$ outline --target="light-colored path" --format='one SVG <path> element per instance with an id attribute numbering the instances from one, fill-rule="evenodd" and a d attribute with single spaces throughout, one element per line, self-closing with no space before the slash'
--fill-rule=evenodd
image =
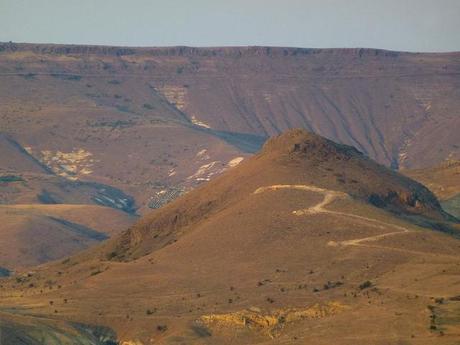
<path id="1" fill-rule="evenodd" d="M 375 219 L 348 213 L 330 210 L 326 209 L 325 207 L 337 199 L 350 197 L 345 193 L 307 185 L 271 185 L 273 186 L 259 187 L 253 194 L 257 194 L 268 191 L 274 191 L 284 189 L 300 190 L 320 193 L 324 195 L 324 197 L 322 201 L 306 209 L 296 210 L 292 212 L 295 216 L 309 215 L 321 213 L 327 213 L 352 218 L 370 223 L 375 227 L 382 229 L 386 227 L 391 227 L 399 230 L 397 231 L 391 232 L 367 237 L 337 242 L 331 241 L 327 244 L 330 246 L 357 246 L 361 245 L 365 242 L 371 242 L 380 240 L 387 237 L 407 233 L 412 231 L 404 227 L 397 225 L 380 221 Z"/>

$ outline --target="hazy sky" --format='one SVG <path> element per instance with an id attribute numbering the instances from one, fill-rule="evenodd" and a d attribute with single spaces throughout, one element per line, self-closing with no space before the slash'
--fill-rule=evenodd
<path id="1" fill-rule="evenodd" d="M 163 0 L 0 0 L 0 41 L 89 44 L 127 45 L 132 46 L 164 46 L 179 45 L 202 46 L 257 45 L 311 47 L 368 47 L 414 51 L 460 51 L 460 0 Z"/>

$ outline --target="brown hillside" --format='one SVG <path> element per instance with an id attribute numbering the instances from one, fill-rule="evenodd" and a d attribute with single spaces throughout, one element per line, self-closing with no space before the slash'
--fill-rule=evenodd
<path id="1" fill-rule="evenodd" d="M 63 205 L 17 204 L 15 205 L 0 205 L 0 217 L 2 221 L 0 235 L 0 267 L 12 270 L 20 269 L 29 266 L 33 266 L 72 255 L 120 232 L 132 224 L 137 218 L 112 208 L 93 205 Z"/>
<path id="2" fill-rule="evenodd" d="M 0 171 L 5 173 L 13 171 L 26 171 L 32 173 L 36 173 L 47 174 L 51 173 L 50 169 L 32 156 L 20 145 L 12 139 L 5 135 L 0 132 L 0 155 L 2 162 L 2 166 L 0 167 Z"/>
<path id="3" fill-rule="evenodd" d="M 285 185 L 307 184 L 326 189 L 343 192 L 358 200 L 399 213 L 423 214 L 440 218 L 444 216 L 436 197 L 420 184 L 388 169 L 367 158 L 353 147 L 338 144 L 314 134 L 295 129 L 269 140 L 259 154 L 194 192 L 189 193 L 179 200 L 149 215 L 123 235 L 115 252 L 119 256 L 126 256 L 125 251 L 136 256 L 173 242 L 189 228 L 229 206 L 239 202 L 241 198 L 261 187 L 274 184 Z"/>
<path id="4" fill-rule="evenodd" d="M 300 130 L 293 130 L 268 142 L 260 153 L 193 191 L 147 216 L 120 236 L 107 243 L 59 262 L 50 263 L 1 281 L 0 299 L 3 334 L 9 339 L 28 336 L 31 344 L 59 339 L 65 344 L 71 339 L 99 344 L 109 341 L 125 344 L 306 344 L 320 345 L 393 344 L 446 345 L 458 342 L 460 333 L 457 317 L 460 306 L 458 300 L 460 265 L 460 240 L 448 234 L 433 230 L 427 225 L 434 222 L 454 232 L 457 225 L 443 220 L 444 214 L 432 193 L 421 185 L 372 161 L 351 148 Z"/>

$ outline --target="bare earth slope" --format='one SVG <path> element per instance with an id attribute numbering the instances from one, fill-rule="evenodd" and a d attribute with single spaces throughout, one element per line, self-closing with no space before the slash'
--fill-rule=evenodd
<path id="1" fill-rule="evenodd" d="M 0 229 L 0 267 L 12 270 L 32 266 L 71 255 L 100 242 L 120 232 L 128 227 L 135 221 L 135 217 L 112 208 L 93 205 L 65 205 L 16 204 L 14 205 L 0 205 L 0 218 L 2 222 Z"/>
<path id="2" fill-rule="evenodd" d="M 414 168 L 437 164 L 447 158 L 458 158 L 460 150 L 457 135 L 460 124 L 460 53 L 432 54 L 418 54 L 366 49 L 312 49 L 249 47 L 219 48 L 134 48 L 58 45 L 40 45 L 5 43 L 0 45 L 0 128 L 4 134 L 27 149 L 30 155 L 61 176 L 98 182 L 121 188 L 126 193 L 134 196 L 142 212 L 147 207 L 157 207 L 174 197 L 219 173 L 257 150 L 266 138 L 290 128 L 302 127 L 336 141 L 354 146 L 372 158 L 388 166 Z"/>
<path id="3" fill-rule="evenodd" d="M 41 170 L 42 166 L 24 156 L 25 160 L 8 160 L 11 164 L 8 168 L 0 167 L 0 267 L 12 270 L 41 263 L 70 255 L 97 243 L 126 228 L 136 220 L 134 200 L 116 188 L 92 182 L 73 181 L 56 175 L 46 169 L 39 172 L 19 172 L 15 169 L 34 171 L 34 166 Z"/>
<path id="4" fill-rule="evenodd" d="M 69 344 L 78 340 L 84 344 L 111 344 L 116 341 L 125 344 L 358 344 L 454 344 L 460 340 L 458 282 L 460 267 L 458 224 L 451 223 L 432 193 L 420 184 L 373 162 L 351 147 L 340 145 L 306 132 L 295 130 L 267 142 L 259 154 L 166 206 L 150 214 L 119 236 L 104 244 L 60 262 L 51 263 L 2 281 L 0 324 L 6 340 L 26 338 L 28 344 L 35 344 L 37 339 L 44 339 L 51 344 Z"/>

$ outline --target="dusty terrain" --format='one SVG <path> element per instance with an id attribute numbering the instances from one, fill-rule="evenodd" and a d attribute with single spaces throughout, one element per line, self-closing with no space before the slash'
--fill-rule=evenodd
<path id="1" fill-rule="evenodd" d="M 130 196 L 115 188 L 105 185 L 92 182 L 74 181 L 58 176 L 46 171 L 38 172 L 19 172 L 15 170 L 0 168 L 0 267 L 10 270 L 31 266 L 70 255 L 97 243 L 130 226 L 138 218 L 135 214 L 134 201 Z M 34 163 L 25 169 L 42 168 Z M 11 160 L 11 164 L 29 163 Z"/>
<path id="2" fill-rule="evenodd" d="M 29 266 L 34 266 L 48 261 L 66 257 L 100 242 L 126 229 L 135 221 L 136 217 L 108 207 L 93 205 L 78 205 L 62 204 L 54 205 L 26 204 L 15 204 L 13 205 L 0 205 L 1 230 L 0 235 L 0 267 L 12 270 L 23 268 Z"/>
<path id="3" fill-rule="evenodd" d="M 129 229 L 105 243 L 64 260 L 46 264 L 1 281 L 0 299 L 3 340 L 12 343 L 20 339 L 34 345 L 44 339 L 50 344 L 69 344 L 78 340 L 82 344 L 193 344 L 419 344 L 448 345 L 460 342 L 459 312 L 460 228 L 454 219 L 443 211 L 435 196 L 421 184 L 375 163 L 351 147 L 341 145 L 296 129 L 267 142 L 260 153 L 142 219 Z"/>

